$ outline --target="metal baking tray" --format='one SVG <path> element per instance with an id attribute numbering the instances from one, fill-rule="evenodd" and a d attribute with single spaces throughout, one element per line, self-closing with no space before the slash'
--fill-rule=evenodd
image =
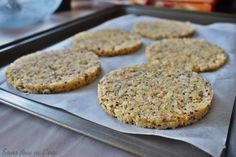
<path id="1" fill-rule="evenodd" d="M 177 157 L 187 156 L 191 155 L 193 157 L 209 157 L 210 155 L 194 146 L 185 142 L 156 136 L 126 134 L 104 127 L 92 122 L 71 114 L 63 110 L 47 106 L 31 100 L 15 95 L 0 88 L 0 103 L 8 105 L 36 116 L 82 134 L 116 147 L 139 156 L 152 157 L 156 156 Z M 115 6 L 111 6 L 85 17 L 74 20 L 49 30 L 21 41 L 0 49 L 0 68 L 8 64 L 23 55 L 45 48 L 65 39 L 81 31 L 83 31 L 96 26 L 106 21 L 116 17 L 128 14 L 142 15 L 146 15 L 163 18 L 179 20 L 187 20 L 195 23 L 204 24 L 208 24 L 216 22 L 227 22 L 236 23 L 236 16 L 216 13 L 202 13 L 187 11 L 170 10 L 152 7 L 119 5 Z M 235 106 L 233 112 L 231 120 L 230 130 L 228 136 L 226 149 L 223 151 L 222 156 L 236 156 L 236 149 L 232 149 L 236 147 L 236 119 Z"/>

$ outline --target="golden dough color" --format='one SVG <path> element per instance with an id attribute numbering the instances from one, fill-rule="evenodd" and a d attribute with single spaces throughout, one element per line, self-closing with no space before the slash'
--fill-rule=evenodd
<path id="1" fill-rule="evenodd" d="M 95 80 L 100 73 L 100 63 L 97 56 L 92 52 L 85 50 L 81 51 L 61 50 L 56 50 L 54 51 L 38 52 L 24 56 L 18 59 L 9 66 L 6 71 L 6 77 L 8 82 L 14 87 L 24 92 L 33 93 L 53 93 L 64 92 L 72 90 L 78 88 L 87 84 Z"/>
<path id="2" fill-rule="evenodd" d="M 198 74 L 192 71 L 178 70 L 171 68 L 155 63 L 156 64 L 149 64 L 137 65 L 112 71 L 103 77 L 98 85 L 98 94 L 99 102 L 102 107 L 107 113 L 121 121 L 143 127 L 163 129 L 184 126 L 194 123 L 202 118 L 207 112 L 210 106 L 213 96 L 213 91 L 209 83 Z"/>
<path id="3" fill-rule="evenodd" d="M 118 29 L 103 29 L 105 30 L 101 30 L 94 32 L 87 32 L 89 31 L 79 33 L 73 37 L 73 41 L 72 44 L 73 49 L 86 49 L 92 51 L 98 55 L 101 56 L 114 56 L 128 54 L 135 52 L 139 49 L 141 48 L 142 44 L 141 38 L 138 36 L 134 34 Z"/>
<path id="4" fill-rule="evenodd" d="M 227 61 L 227 57 L 223 49 L 219 47 L 216 45 L 212 44 L 200 39 L 166 39 L 154 43 L 147 47 L 146 50 L 147 58 L 149 62 L 152 62 L 158 60 L 162 60 L 166 57 L 172 58 L 183 57 L 188 58 L 184 60 L 187 61 L 193 66 L 193 70 L 196 72 L 200 72 L 216 70 L 217 69 L 224 65 Z"/>
<path id="5" fill-rule="evenodd" d="M 146 38 L 157 40 L 171 38 L 178 38 L 189 37 L 193 35 L 194 34 L 194 30 L 191 24 L 187 22 L 182 22 L 171 20 L 163 20 L 159 21 L 145 21 L 137 23 L 133 28 L 133 32 L 134 32 Z"/>

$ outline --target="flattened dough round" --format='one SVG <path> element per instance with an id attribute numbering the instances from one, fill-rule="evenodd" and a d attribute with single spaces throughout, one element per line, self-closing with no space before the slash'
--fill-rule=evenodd
<path id="1" fill-rule="evenodd" d="M 216 45 L 212 44 L 200 39 L 166 39 L 154 43 L 147 47 L 146 49 L 146 53 L 148 61 L 152 62 L 157 60 L 161 60 L 166 58 L 178 58 L 178 56 L 184 58 L 188 58 L 184 61 L 191 63 L 195 72 L 200 72 L 216 70 L 217 69 L 224 65 L 227 61 L 227 56 L 222 48 L 221 48 Z"/>
<path id="2" fill-rule="evenodd" d="M 6 71 L 6 77 L 8 82 L 14 87 L 21 91 L 31 93 L 56 93 L 69 91 L 80 87 L 90 83 L 95 80 L 100 73 L 100 63 L 98 57 L 92 52 L 85 50 L 78 51 L 64 50 L 53 50 L 55 51 L 38 52 L 24 56 L 18 59 L 9 66 Z"/>
<path id="3" fill-rule="evenodd" d="M 133 28 L 133 31 L 138 34 L 146 38 L 152 39 L 155 40 L 170 38 L 180 38 L 192 36 L 194 32 L 194 30 L 192 26 L 189 22 L 182 22 L 171 20 L 163 20 L 159 21 L 145 21 L 137 23 Z"/>
<path id="4" fill-rule="evenodd" d="M 164 67 L 160 64 L 145 64 L 122 68 L 111 72 L 104 76 L 100 81 L 98 85 L 98 94 L 99 102 L 102 107 L 107 113 L 121 121 L 143 127 L 164 129 L 169 128 L 174 128 L 191 124 L 201 119 L 207 112 L 211 104 L 213 96 L 213 91 L 209 83 L 197 73 L 191 71 L 179 70 Z"/>
<path id="5" fill-rule="evenodd" d="M 134 34 L 125 31 L 120 29 L 106 29 L 102 30 L 99 30 L 95 32 L 90 32 L 88 31 L 80 33 L 74 36 L 72 44 L 73 49 L 86 49 L 95 52 L 97 55 L 102 56 L 113 56 L 127 54 L 135 52 L 139 49 L 141 48 L 142 44 L 141 38 Z"/>
<path id="6" fill-rule="evenodd" d="M 162 65 L 162 66 L 166 66 L 168 68 L 176 68 L 184 70 L 193 71 L 195 71 L 193 64 L 190 61 L 189 63 L 189 58 L 187 56 L 176 54 L 178 53 L 169 53 L 171 54 L 159 55 L 160 59 L 154 60 L 153 59 L 152 63 L 158 63 Z"/>

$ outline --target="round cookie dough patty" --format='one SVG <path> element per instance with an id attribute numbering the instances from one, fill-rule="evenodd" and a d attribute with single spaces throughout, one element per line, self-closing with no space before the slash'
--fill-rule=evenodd
<path id="1" fill-rule="evenodd" d="M 227 61 L 227 57 L 223 49 L 215 45 L 209 43 L 205 41 L 198 39 L 166 39 L 154 43 L 146 48 L 146 52 L 148 61 L 152 62 L 158 60 L 162 60 L 166 58 L 177 58 L 178 56 L 188 58 L 184 60 L 192 64 L 193 68 L 194 71 L 199 72 L 210 71 L 215 70 L 219 68 L 224 65 Z"/>
<path id="2" fill-rule="evenodd" d="M 117 29 L 105 29 L 103 30 L 99 30 L 95 32 L 88 32 L 88 31 L 80 33 L 74 36 L 72 44 L 72 47 L 76 49 L 86 49 L 95 52 L 97 55 L 102 56 L 113 56 L 127 54 L 132 53 L 136 51 L 141 48 L 142 44 L 141 38 L 134 34 L 132 34 L 123 30 Z"/>
<path id="3" fill-rule="evenodd" d="M 56 50 L 54 51 L 38 52 L 24 56 L 18 59 L 9 66 L 6 71 L 6 77 L 8 82 L 14 87 L 24 92 L 33 93 L 55 93 L 69 91 L 77 88 L 87 84 L 95 80 L 100 73 L 100 63 L 97 56 L 92 52 L 85 50 L 78 51 L 64 50 Z"/>
<path id="4" fill-rule="evenodd" d="M 176 70 L 172 68 L 169 69 L 158 64 L 144 64 L 142 65 L 137 65 L 116 70 L 109 73 L 103 77 L 98 85 L 98 94 L 99 102 L 103 109 L 109 114 L 115 117 L 121 121 L 143 127 L 164 129 L 169 128 L 174 128 L 191 124 L 201 119 L 207 112 L 211 104 L 213 96 L 213 91 L 209 83 L 198 74 L 192 71 Z"/>
<path id="5" fill-rule="evenodd" d="M 163 20 L 159 21 L 146 21 L 137 23 L 133 28 L 133 32 L 137 33 L 146 38 L 156 40 L 168 38 L 179 38 L 192 36 L 194 32 L 194 29 L 193 29 L 191 24 L 187 22 L 180 22 L 172 20 Z"/>

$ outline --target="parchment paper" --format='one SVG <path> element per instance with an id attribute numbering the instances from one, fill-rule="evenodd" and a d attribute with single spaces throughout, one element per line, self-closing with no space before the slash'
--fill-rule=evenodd
<path id="1" fill-rule="evenodd" d="M 2 89 L 8 90 L 16 94 L 45 104 L 51 106 L 63 109 L 78 116 L 118 131 L 126 133 L 152 135 L 161 136 L 173 139 L 181 140 L 190 143 L 214 156 L 219 156 L 225 146 L 226 139 L 232 110 L 236 91 L 235 87 L 236 83 L 235 77 L 236 75 L 236 70 L 234 70 L 236 63 L 235 55 L 236 49 L 236 32 L 227 30 L 227 31 L 217 29 L 216 25 L 210 27 L 194 24 L 194 26 L 197 31 L 195 38 L 202 38 L 212 43 L 216 44 L 225 49 L 229 58 L 228 63 L 222 68 L 214 72 L 201 73 L 203 77 L 207 78 L 213 87 L 214 93 L 213 105 L 208 114 L 200 121 L 190 126 L 169 130 L 162 130 L 141 128 L 133 125 L 125 124 L 106 114 L 99 105 L 97 98 L 97 83 L 105 73 L 118 68 L 146 62 L 144 50 L 146 46 L 152 42 L 151 40 L 143 39 L 144 44 L 143 48 L 136 53 L 128 55 L 113 57 L 100 57 L 103 71 L 99 78 L 91 84 L 74 91 L 65 93 L 45 95 L 39 94 L 29 94 L 23 93 L 14 89 L 5 82 L 1 86 Z M 147 20 L 153 20 L 153 17 L 129 15 L 127 15 L 109 21 L 93 29 L 114 28 L 120 28 L 131 31 L 132 25 L 140 21 Z M 50 49 L 62 49 L 60 48 L 70 47 L 71 39 L 68 39 L 60 43 L 49 48 Z"/>

